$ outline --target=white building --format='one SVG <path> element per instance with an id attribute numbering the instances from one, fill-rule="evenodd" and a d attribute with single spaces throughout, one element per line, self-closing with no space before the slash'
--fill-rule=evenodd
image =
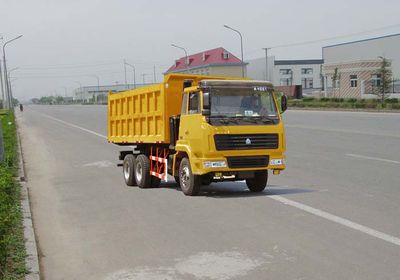
<path id="1" fill-rule="evenodd" d="M 301 85 L 304 93 L 310 93 L 314 91 L 319 91 L 321 88 L 321 82 L 322 78 L 321 73 L 321 67 L 324 60 L 318 59 L 296 60 L 275 60 L 275 56 L 268 57 L 268 79 L 266 76 L 266 63 L 265 58 L 254 59 L 249 61 L 248 70 L 248 77 L 260 80 L 268 80 L 272 82 L 274 86 L 288 86 Z"/>
<path id="2" fill-rule="evenodd" d="M 117 84 L 115 85 L 92 86 L 84 86 L 74 89 L 73 94 L 73 101 L 79 101 L 87 103 L 88 102 L 100 103 L 100 102 L 104 103 L 107 99 L 108 91 L 117 92 L 125 91 L 129 89 L 135 88 L 135 85 L 131 84 Z M 136 88 L 151 85 L 153 84 L 151 83 L 147 84 L 136 84 Z"/>
<path id="3" fill-rule="evenodd" d="M 393 81 L 393 92 L 400 92 L 400 84 L 398 80 L 400 76 L 400 34 L 394 34 L 378 37 L 327 46 L 322 48 L 323 59 L 324 59 L 323 73 L 327 87 L 326 95 L 335 97 L 356 98 L 367 97 L 364 95 L 373 91 L 373 88 L 381 85 L 381 77 L 377 72 L 381 66 L 383 57 L 387 59 L 391 62 L 391 66 Z"/>

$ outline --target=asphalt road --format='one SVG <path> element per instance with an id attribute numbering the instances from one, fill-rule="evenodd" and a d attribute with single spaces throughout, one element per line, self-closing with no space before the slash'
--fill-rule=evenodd
<path id="1" fill-rule="evenodd" d="M 268 189 L 259 195 L 250 194 L 242 182 L 212 184 L 198 197 L 185 197 L 172 181 L 157 189 L 142 189 L 124 186 L 121 168 L 116 166 L 119 148 L 106 142 L 106 106 L 27 106 L 24 112 L 18 116 L 21 132 L 35 228 L 39 247 L 42 274 L 46 280 L 61 279 L 246 279 L 400 279 L 400 114 L 291 111 L 285 113 L 287 140 L 287 169 L 279 176 L 270 176 Z"/>

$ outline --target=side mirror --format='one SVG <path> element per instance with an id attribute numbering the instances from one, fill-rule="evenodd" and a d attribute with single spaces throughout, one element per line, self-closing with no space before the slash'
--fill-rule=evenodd
<path id="1" fill-rule="evenodd" d="M 287 99 L 286 95 L 282 95 L 281 98 L 281 113 L 285 112 L 287 109 Z"/>
<path id="2" fill-rule="evenodd" d="M 203 109 L 208 109 L 209 111 L 210 107 L 210 103 L 209 92 L 203 92 Z"/>
<path id="3" fill-rule="evenodd" d="M 202 115 L 205 116 L 210 116 L 210 109 L 203 109 L 202 111 Z"/>

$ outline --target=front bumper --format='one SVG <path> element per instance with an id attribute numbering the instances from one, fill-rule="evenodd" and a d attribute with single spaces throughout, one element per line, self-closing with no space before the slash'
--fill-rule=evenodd
<path id="1" fill-rule="evenodd" d="M 272 170 L 283 170 L 286 168 L 284 156 L 280 155 L 253 155 L 249 156 L 241 155 L 240 156 L 234 155 L 236 156 L 231 156 L 212 158 L 197 158 L 191 159 L 192 163 L 192 167 L 193 173 L 197 175 L 201 175 L 206 174 L 212 172 L 228 172 L 243 171 Z"/>

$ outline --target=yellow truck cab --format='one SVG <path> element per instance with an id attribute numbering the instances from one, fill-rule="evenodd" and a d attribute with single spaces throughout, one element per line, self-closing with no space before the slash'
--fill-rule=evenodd
<path id="1" fill-rule="evenodd" d="M 278 103 L 271 82 L 232 78 L 173 74 L 166 76 L 163 83 L 150 87 L 109 94 L 109 103 L 108 136 L 109 142 L 124 146 L 135 145 L 135 149 L 121 151 L 119 157 L 122 163 L 125 182 L 129 185 L 137 185 L 142 188 L 159 186 L 162 180 L 167 180 L 168 174 L 174 176 L 185 195 L 197 195 L 203 185 L 208 185 L 213 182 L 245 180 L 250 191 L 261 192 L 266 188 L 269 170 L 278 175 L 284 169 L 285 135 L 281 115 L 286 109 L 286 97 L 282 96 Z"/>

